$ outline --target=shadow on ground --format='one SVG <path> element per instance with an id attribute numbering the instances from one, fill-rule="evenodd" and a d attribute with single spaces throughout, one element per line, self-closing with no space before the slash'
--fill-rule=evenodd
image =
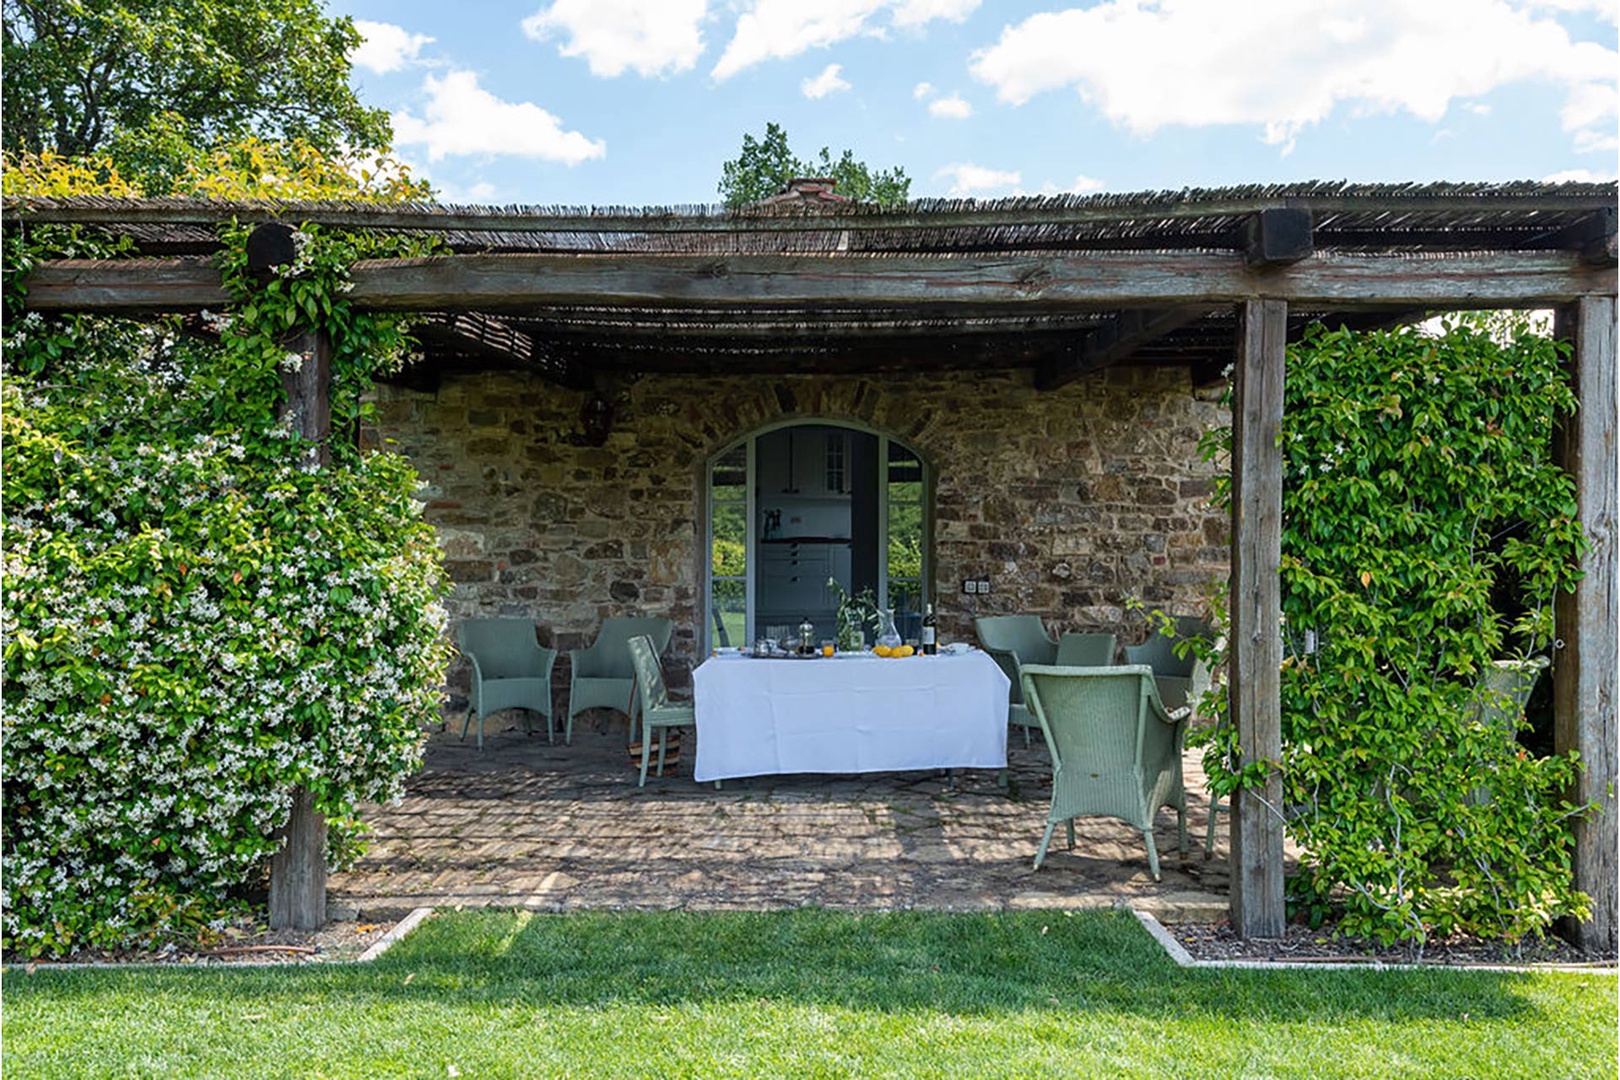
<path id="1" fill-rule="evenodd" d="M 994 772 L 776 776 L 727 781 L 722 790 L 692 780 L 693 732 L 686 731 L 679 761 L 639 789 L 621 715 L 596 710 L 577 719 L 572 746 L 513 729 L 487 733 L 484 750 L 448 731 L 430 737 L 424 770 L 411 780 L 402 803 L 364 812 L 374 831 L 368 855 L 329 883 L 331 902 L 373 920 L 419 906 L 492 906 L 546 910 L 767 910 L 808 906 L 855 910 L 917 909 L 975 911 L 1111 905 L 1123 901 L 1176 922 L 1223 918 L 1228 877 L 1224 836 L 1208 861 L 1201 850 L 1208 805 L 1197 752 L 1187 754 L 1189 850 L 1178 856 L 1174 813 L 1161 810 L 1155 833 L 1163 864 L 1163 881 L 1151 880 L 1140 836 L 1122 821 L 1082 819 L 1073 851 L 1064 848 L 1061 828 L 1044 867 L 1031 870 L 1050 795 L 1050 767 L 1044 747 L 1010 734 L 1007 787 Z"/>

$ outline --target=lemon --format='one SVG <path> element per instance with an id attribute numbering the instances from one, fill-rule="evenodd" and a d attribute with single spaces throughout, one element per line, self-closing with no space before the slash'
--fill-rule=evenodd
<path id="1" fill-rule="evenodd" d="M 873 650 L 874 654 L 880 657 L 890 657 L 892 653 L 890 646 L 879 644 L 874 646 Z"/>
<path id="2" fill-rule="evenodd" d="M 908 644 L 899 647 L 893 651 L 892 655 L 900 657 L 909 657 L 915 655 L 915 648 Z"/>

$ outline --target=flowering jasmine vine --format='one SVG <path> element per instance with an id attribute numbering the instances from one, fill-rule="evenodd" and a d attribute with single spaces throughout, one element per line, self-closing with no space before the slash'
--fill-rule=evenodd
<path id="1" fill-rule="evenodd" d="M 257 286 L 245 275 L 244 229 L 226 229 L 224 267 L 233 310 L 204 320 L 217 339 L 186 336 L 179 322 L 23 315 L 18 270 L 52 252 L 53 233 L 8 228 L 0 426 L 6 447 L 0 627 L 3 636 L 5 781 L 0 829 L 6 871 L 0 887 L 0 938 L 8 952 L 40 956 L 128 944 L 208 926 L 264 875 L 295 787 L 308 789 L 331 826 L 331 861 L 355 854 L 360 803 L 395 799 L 420 760 L 423 731 L 437 721 L 447 650 L 440 550 L 416 500 L 420 481 L 403 458 L 334 444 L 330 468 L 308 469 L 306 444 L 276 417 L 281 369 L 304 361 L 283 342 L 301 328 L 321 328 L 333 343 L 334 431 L 363 416 L 370 379 L 404 357 L 408 341 L 398 320 L 354 313 L 341 290 L 353 259 L 418 244 L 302 229 L 289 271 Z M 75 251 L 92 243 L 76 231 Z"/>

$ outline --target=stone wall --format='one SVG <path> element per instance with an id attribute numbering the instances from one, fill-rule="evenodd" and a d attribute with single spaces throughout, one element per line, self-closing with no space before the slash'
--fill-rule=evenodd
<path id="1" fill-rule="evenodd" d="M 589 642 L 604 615 L 666 615 L 677 625 L 670 652 L 671 684 L 681 685 L 699 647 L 703 473 L 708 457 L 764 425 L 788 418 L 855 421 L 898 438 L 923 456 L 935 474 L 933 578 L 943 640 L 971 640 L 973 615 L 1023 612 L 1043 615 L 1050 630 L 1106 629 L 1136 641 L 1142 628 L 1124 609 L 1128 596 L 1182 613 L 1201 609 L 1209 583 L 1227 574 L 1227 519 L 1206 506 L 1215 470 L 1196 453 L 1199 434 L 1228 418 L 1222 406 L 1193 393 L 1183 368 L 1131 368 L 1095 375 L 1054 392 L 1035 392 L 1026 373 L 932 373 L 916 376 L 642 377 L 612 390 L 614 424 L 604 447 L 584 446 L 577 419 L 586 396 L 522 374 L 486 373 L 448 379 L 434 394 L 387 387 L 379 391 L 377 429 L 369 434 L 412 459 L 427 485 L 427 518 L 439 529 L 455 591 L 450 603 L 453 620 L 473 615 L 523 615 L 537 620 L 543 642 L 565 651 Z M 994 584 L 988 596 L 960 594 L 961 579 L 985 577 Z M 453 708 L 465 694 L 466 675 L 457 669 L 451 679 Z M 566 657 L 558 663 L 559 710 L 567 689 Z"/>

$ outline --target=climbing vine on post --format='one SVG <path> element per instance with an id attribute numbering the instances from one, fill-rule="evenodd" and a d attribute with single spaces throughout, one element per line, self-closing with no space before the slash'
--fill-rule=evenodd
<path id="1" fill-rule="evenodd" d="M 337 863 L 356 852 L 359 803 L 392 799 L 419 764 L 423 730 L 437 720 L 447 649 L 441 600 L 445 585 L 435 533 L 421 518 L 414 470 L 392 453 L 361 454 L 346 433 L 364 415 L 371 378 L 403 361 L 409 340 L 399 319 L 354 311 L 346 296 L 347 268 L 359 257 L 423 252 L 424 241 L 299 227 L 298 259 L 263 284 L 248 279 L 242 226 L 224 230 L 221 263 L 233 308 L 196 319 L 45 318 L 25 312 L 26 266 L 64 251 L 117 256 L 117 247 L 88 232 L 38 228 L 6 221 L 6 310 L 0 416 L 7 451 L 3 482 L 5 737 L 3 939 L 7 950 L 44 956 L 200 933 L 261 881 L 294 789 L 307 790 L 331 827 L 329 857 Z M 288 336 L 314 328 L 332 340 L 334 433 L 330 468 L 312 465 L 306 447 L 276 416 Z"/>
<path id="2" fill-rule="evenodd" d="M 1286 656 L 1282 676 L 1284 818 L 1302 857 L 1288 888 L 1294 909 L 1318 920 L 1336 913 L 1343 931 L 1416 943 L 1459 931 L 1514 942 L 1584 908 L 1585 898 L 1571 886 L 1571 817 L 1580 811 L 1563 798 L 1578 763 L 1573 757 L 1530 754 L 1482 703 L 1481 677 L 1494 660 L 1553 653 L 1553 597 L 1576 580 L 1582 548 L 1571 481 L 1550 458 L 1553 427 L 1576 404 L 1560 368 L 1562 346 L 1533 331 L 1522 317 L 1455 318 L 1438 337 L 1409 329 L 1363 334 L 1317 328 L 1289 352 L 1282 437 L 1284 479 L 1281 581 Z M 1239 757 L 1231 729 L 1220 722 L 1206 763 L 1215 789 L 1226 794 L 1246 780 L 1229 769 Z M 1220 433 L 1205 441 L 1208 453 L 1225 453 Z"/>

